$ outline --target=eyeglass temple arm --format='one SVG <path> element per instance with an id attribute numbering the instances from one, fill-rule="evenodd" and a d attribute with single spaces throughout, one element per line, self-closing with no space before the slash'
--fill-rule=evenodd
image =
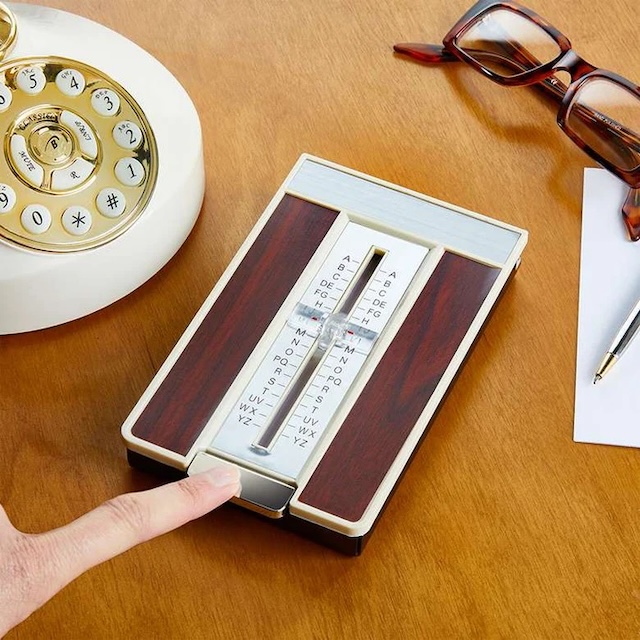
<path id="1" fill-rule="evenodd" d="M 461 61 L 441 45 L 418 43 L 402 43 L 394 45 L 394 51 L 428 64 L 436 64 Z M 628 193 L 622 208 L 623 219 L 631 239 L 635 241 L 640 240 L 640 188 L 629 187 Z M 566 86 L 556 78 L 547 78 L 542 81 L 532 85 L 556 101 L 561 102 L 567 90 Z M 498 62 L 517 71 L 521 71 L 527 68 L 520 65 L 514 60 L 498 53 L 476 50 L 469 51 L 476 59 Z M 619 145 L 622 152 L 630 153 L 629 146 L 638 150 L 638 140 L 636 135 L 627 130 L 620 130 L 617 134 L 623 139 Z M 597 127 L 604 126 L 594 110 L 578 106 L 574 109 L 583 120 L 587 120 Z"/>
<path id="2" fill-rule="evenodd" d="M 467 49 L 468 53 L 478 60 L 497 62 L 515 71 L 523 72 L 532 65 L 540 64 L 538 60 L 524 54 L 519 47 L 509 42 L 505 41 L 504 45 L 513 49 L 508 55 L 480 50 Z M 458 58 L 440 45 L 416 43 L 394 45 L 395 51 L 429 64 L 436 64 L 446 62 L 461 62 Z M 551 77 L 531 85 L 561 103 L 567 90 L 566 86 L 556 78 Z M 610 133 L 613 129 L 604 123 L 604 115 L 595 110 L 578 104 L 572 109 L 581 119 L 596 128 L 604 128 Z M 629 153 L 629 147 L 640 152 L 640 141 L 634 132 L 620 125 L 614 132 L 622 152 Z"/>
<path id="3" fill-rule="evenodd" d="M 394 45 L 395 51 L 429 64 L 436 64 L 446 62 L 460 62 L 459 59 L 440 45 L 416 43 Z M 475 59 L 499 62 L 515 71 L 523 71 L 527 69 L 527 65 L 540 64 L 538 60 L 522 54 L 521 50 L 515 45 L 505 41 L 505 45 L 513 49 L 508 56 L 495 52 L 469 49 L 467 50 Z M 567 90 L 566 86 L 556 78 L 548 78 L 532 85 L 561 103 Z M 593 109 L 578 104 L 574 106 L 574 112 L 581 118 L 596 128 L 604 126 L 609 132 L 612 128 L 603 123 L 604 115 Z M 622 150 L 628 152 L 630 147 L 636 151 L 640 151 L 640 141 L 634 132 L 620 125 L 615 131 L 617 138 L 621 139 L 619 145 Z"/>
<path id="4" fill-rule="evenodd" d="M 626 198 L 622 208 L 623 220 L 627 229 L 630 239 L 636 241 L 640 240 L 640 188 L 634 188 L 630 187 Z"/>
<path id="5" fill-rule="evenodd" d="M 441 45 L 419 43 L 402 43 L 393 45 L 394 51 L 428 64 L 436 64 L 461 61 Z M 556 78 L 547 78 L 533 86 L 558 102 L 561 102 L 567 90 L 566 86 Z M 512 59 L 498 53 L 476 50 L 467 50 L 475 59 L 498 62 L 520 72 L 525 69 Z"/>

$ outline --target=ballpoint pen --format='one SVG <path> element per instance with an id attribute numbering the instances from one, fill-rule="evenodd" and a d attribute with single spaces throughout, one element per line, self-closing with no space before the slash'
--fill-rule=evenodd
<path id="1" fill-rule="evenodd" d="M 612 342 L 595 374 L 593 382 L 594 384 L 601 380 L 604 376 L 613 366 L 622 355 L 638 332 L 640 328 L 640 301 L 638 301 L 626 319 L 618 332 Z"/>

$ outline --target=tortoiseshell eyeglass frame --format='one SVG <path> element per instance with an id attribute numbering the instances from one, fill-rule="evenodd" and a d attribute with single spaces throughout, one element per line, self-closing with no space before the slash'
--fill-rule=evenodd
<path id="1" fill-rule="evenodd" d="M 557 123 L 570 139 L 593 159 L 628 185 L 629 191 L 622 208 L 623 217 L 630 239 L 636 241 L 640 238 L 640 164 L 631 170 L 624 170 L 588 144 L 567 122 L 567 115 L 577 92 L 587 83 L 595 79 L 605 79 L 620 86 L 640 101 L 640 87 L 613 72 L 593 66 L 576 53 L 567 37 L 530 9 L 514 2 L 502 2 L 494 0 L 480 0 L 468 10 L 443 39 L 443 45 L 416 43 L 394 44 L 394 51 L 429 64 L 462 61 L 497 83 L 507 86 L 533 85 L 559 104 Z M 497 9 L 507 10 L 527 19 L 546 32 L 556 43 L 560 52 L 554 59 L 544 64 L 534 58 L 530 52 L 518 45 L 515 41 L 505 40 L 504 48 L 508 50 L 508 54 L 484 51 L 471 51 L 472 55 L 458 45 L 460 37 L 486 14 Z M 585 105 L 573 105 L 572 112 L 601 137 L 605 134 L 619 153 L 633 154 L 640 151 L 640 135 L 622 127 Z M 514 71 L 513 75 L 502 76 L 480 62 L 483 58 L 489 62 L 498 63 Z M 566 71 L 572 78 L 568 87 L 553 75 L 559 71 Z"/>

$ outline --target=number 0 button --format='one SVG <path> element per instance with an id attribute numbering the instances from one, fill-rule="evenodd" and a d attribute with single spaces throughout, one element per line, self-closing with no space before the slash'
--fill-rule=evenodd
<path id="1" fill-rule="evenodd" d="M 41 234 L 48 230 L 51 224 L 51 216 L 50 212 L 46 207 L 39 205 L 28 205 L 23 211 L 21 215 L 21 221 L 24 228 L 29 232 L 33 234 Z"/>
<path id="2" fill-rule="evenodd" d="M 115 174 L 120 183 L 127 186 L 137 186 L 144 180 L 145 172 L 143 165 L 135 158 L 123 158 L 117 162 L 115 168 Z"/>

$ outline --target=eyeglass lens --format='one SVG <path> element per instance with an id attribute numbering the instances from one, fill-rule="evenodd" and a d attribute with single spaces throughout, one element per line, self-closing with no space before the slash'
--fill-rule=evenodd
<path id="1" fill-rule="evenodd" d="M 457 38 L 455 44 L 477 62 L 497 75 L 509 77 L 531 70 L 552 61 L 560 55 L 561 50 L 556 40 L 535 23 L 523 16 L 512 11 L 498 8 L 482 15 L 470 24 Z"/>
<path id="2" fill-rule="evenodd" d="M 565 128 L 572 130 L 575 134 L 599 154 L 617 167 L 625 171 L 631 171 L 637 168 L 640 163 L 640 127 L 640 98 L 626 88 L 609 79 L 597 77 L 588 79 L 580 86 L 571 103 L 565 119 Z"/>
<path id="3" fill-rule="evenodd" d="M 585 80 L 578 89 L 568 109 L 564 128 L 572 132 L 598 154 L 616 167 L 625 171 L 633 171 L 640 163 L 640 124 L 640 100 L 638 96 L 613 80 L 596 76 Z M 534 21 L 516 12 L 502 8 L 496 8 L 481 15 L 469 24 L 457 37 L 454 44 L 483 67 L 497 75 L 505 78 L 536 69 L 559 58 L 562 51 L 556 40 Z"/>

